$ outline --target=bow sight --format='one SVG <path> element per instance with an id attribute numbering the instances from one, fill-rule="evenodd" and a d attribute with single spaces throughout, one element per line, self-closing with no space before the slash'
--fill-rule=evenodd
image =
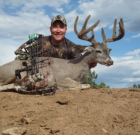
<path id="1" fill-rule="evenodd" d="M 42 34 L 32 34 L 34 35 L 29 35 L 29 40 L 20 46 L 15 52 L 16 56 L 17 54 L 22 57 L 19 59 L 24 60 L 26 60 L 22 63 L 24 67 L 25 66 L 27 68 L 19 69 L 15 70 L 15 74 L 18 79 L 21 79 L 20 71 L 21 72 L 27 71 L 27 76 L 29 71 L 31 75 L 33 75 L 39 73 L 39 60 L 38 58 L 40 54 L 39 47 L 41 44 L 42 43 L 38 41 L 42 41 L 40 39 L 44 37 Z M 29 65 L 27 64 L 28 62 L 29 64 Z"/>

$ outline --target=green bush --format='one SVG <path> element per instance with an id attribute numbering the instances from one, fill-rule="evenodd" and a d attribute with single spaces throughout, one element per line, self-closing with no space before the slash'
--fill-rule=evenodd
<path id="1" fill-rule="evenodd" d="M 111 88 L 104 83 L 104 82 L 101 82 L 98 86 L 98 88 Z"/>
<path id="2" fill-rule="evenodd" d="M 105 86 L 107 85 L 103 82 L 102 81 L 99 85 L 95 83 L 96 78 L 97 80 L 98 74 L 95 73 L 95 71 L 91 72 L 91 69 L 87 74 L 85 78 L 84 83 L 89 84 L 90 84 L 91 88 L 111 88 L 109 86 Z"/>
<path id="3" fill-rule="evenodd" d="M 133 87 L 134 88 L 140 88 L 140 84 L 136 85 L 134 82 Z"/>
<path id="4" fill-rule="evenodd" d="M 90 84 L 91 88 L 96 88 L 97 86 L 96 85 L 98 84 L 95 83 L 95 79 L 97 79 L 98 75 L 94 72 L 96 71 L 91 72 L 91 69 L 87 74 L 84 81 L 86 84 Z"/>

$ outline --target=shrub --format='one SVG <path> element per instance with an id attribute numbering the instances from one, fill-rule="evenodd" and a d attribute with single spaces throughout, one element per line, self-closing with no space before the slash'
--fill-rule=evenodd
<path id="1" fill-rule="evenodd" d="M 94 70 L 92 73 L 91 69 L 87 74 L 85 78 L 84 83 L 89 84 L 90 84 L 91 88 L 111 88 L 108 86 L 103 82 L 102 81 L 99 85 L 95 83 L 96 78 L 97 80 L 98 74 L 96 74 Z"/>

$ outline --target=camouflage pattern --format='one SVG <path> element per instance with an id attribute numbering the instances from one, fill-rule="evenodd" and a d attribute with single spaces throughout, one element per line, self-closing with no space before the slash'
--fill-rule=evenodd
<path id="1" fill-rule="evenodd" d="M 64 38 L 64 42 L 60 45 L 53 45 L 51 42 L 51 36 L 44 36 L 41 38 L 37 39 L 35 43 L 34 42 L 34 47 L 36 44 L 38 49 L 39 55 L 37 56 L 42 57 L 52 57 L 66 59 L 73 59 L 81 56 L 81 54 L 87 46 L 79 45 L 77 45 L 72 42 L 66 38 Z M 24 50 L 28 50 L 29 53 L 31 50 L 30 45 L 28 48 L 27 45 L 30 44 L 31 44 L 31 40 L 29 40 L 24 43 L 18 48 L 17 49 L 15 52 L 16 55 L 24 55 L 22 56 L 27 55 L 31 53 L 26 54 L 28 53 Z"/>
<path id="2" fill-rule="evenodd" d="M 81 53 L 79 52 L 77 52 L 77 49 L 76 51 L 75 46 L 78 46 L 66 38 L 64 38 L 64 42 L 60 45 L 53 45 L 51 42 L 51 36 L 45 36 L 42 40 L 42 47 L 41 47 L 43 51 L 44 52 L 40 55 L 42 56 L 49 57 L 53 57 L 65 59 L 71 59 L 81 56 Z"/>
<path id="3" fill-rule="evenodd" d="M 67 26 L 67 23 L 65 18 L 60 15 L 56 15 L 58 16 L 53 17 L 51 22 L 51 26 L 55 21 L 59 20 L 60 21 Z"/>

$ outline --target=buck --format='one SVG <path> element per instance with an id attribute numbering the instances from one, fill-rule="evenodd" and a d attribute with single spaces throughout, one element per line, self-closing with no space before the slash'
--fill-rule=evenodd
<path id="1" fill-rule="evenodd" d="M 57 86 L 59 87 L 71 89 L 83 89 L 91 87 L 87 84 L 83 84 L 83 82 L 87 72 L 92 68 L 92 65 L 98 63 L 106 66 L 110 66 L 113 65 L 113 61 L 110 57 L 109 54 L 111 50 L 107 47 L 107 43 L 109 42 L 113 42 L 119 40 L 123 37 L 125 33 L 123 19 L 120 19 L 119 26 L 119 33 L 117 37 L 116 34 L 117 21 L 116 18 L 114 22 L 113 33 L 112 38 L 106 38 L 103 27 L 102 29 L 102 33 L 103 41 L 102 43 L 97 42 L 95 38 L 94 32 L 94 28 L 98 25 L 100 21 L 99 20 L 89 28 L 86 28 L 90 15 L 86 18 L 86 19 L 80 32 L 77 31 L 77 29 L 78 15 L 77 17 L 74 24 L 74 30 L 76 34 L 80 39 L 88 41 L 92 43 L 92 45 L 84 48 L 85 53 L 80 57 L 75 59 L 69 60 L 62 59 L 58 58 L 51 58 L 52 61 L 51 68 L 49 66 L 45 66 L 46 62 L 47 61 L 45 61 L 40 64 L 45 65 L 40 68 L 40 74 L 41 74 L 45 77 L 47 73 L 45 73 L 49 70 L 50 70 L 49 74 L 46 80 L 51 82 L 55 78 Z M 17 85 L 16 82 L 15 70 L 18 69 L 24 68 L 21 60 L 14 60 L 14 61 L 7 63 L 0 67 L 0 90 L 17 89 L 15 90 L 19 89 L 25 82 L 26 80 L 26 72 L 22 72 L 21 75 L 22 79 L 20 79 L 19 83 L 17 83 L 21 85 Z M 86 35 L 90 32 L 92 33 L 91 38 Z M 44 59 L 43 57 L 39 57 L 40 60 Z"/>

